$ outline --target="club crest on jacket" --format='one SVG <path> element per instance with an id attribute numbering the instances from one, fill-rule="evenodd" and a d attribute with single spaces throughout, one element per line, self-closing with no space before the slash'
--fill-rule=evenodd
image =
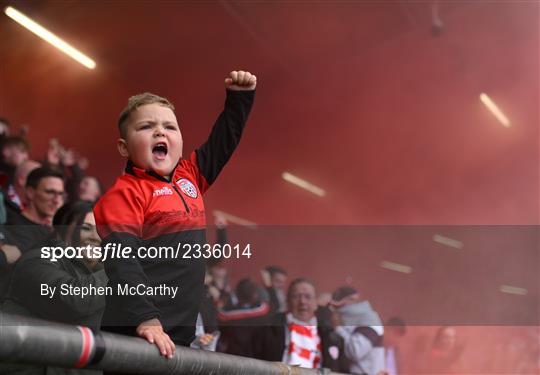
<path id="1" fill-rule="evenodd" d="M 192 198 L 197 198 L 198 194 L 197 190 L 195 186 L 192 182 L 187 179 L 183 178 L 182 178 L 175 182 L 176 183 L 184 194 Z"/>

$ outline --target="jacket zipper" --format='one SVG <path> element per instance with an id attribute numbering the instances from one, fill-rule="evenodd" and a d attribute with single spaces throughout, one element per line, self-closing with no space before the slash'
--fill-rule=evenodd
<path id="1" fill-rule="evenodd" d="M 173 188 L 177 194 L 178 194 L 182 201 L 187 212 L 188 213 L 190 213 L 190 210 L 185 200 L 181 194 L 178 190 L 175 184 L 171 183 L 170 183 Z"/>
<path id="2" fill-rule="evenodd" d="M 178 190 L 176 186 L 173 182 L 168 180 L 163 177 L 152 171 L 151 171 L 146 172 L 146 173 L 161 181 L 168 182 L 179 196 L 181 199 L 187 213 L 190 213 L 190 210 L 185 200 L 182 195 Z M 176 166 L 172 173 L 173 176 L 176 169 Z"/>

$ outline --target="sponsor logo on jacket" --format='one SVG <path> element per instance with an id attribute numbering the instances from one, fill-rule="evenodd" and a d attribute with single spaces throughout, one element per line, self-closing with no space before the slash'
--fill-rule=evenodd
<path id="1" fill-rule="evenodd" d="M 157 197 L 169 195 L 173 195 L 173 193 L 172 189 L 166 186 L 163 187 L 159 189 L 156 189 L 153 193 L 153 197 Z"/>

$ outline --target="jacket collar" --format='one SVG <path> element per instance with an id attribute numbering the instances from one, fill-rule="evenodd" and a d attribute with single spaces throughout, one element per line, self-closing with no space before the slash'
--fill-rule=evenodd
<path id="1" fill-rule="evenodd" d="M 128 160 L 125 169 L 125 173 L 141 178 L 154 178 L 164 182 L 171 182 L 168 179 L 160 175 L 152 170 L 145 170 L 141 168 L 135 166 L 131 160 Z M 171 176 L 175 176 L 174 175 L 179 164 L 177 164 L 171 173 Z"/>

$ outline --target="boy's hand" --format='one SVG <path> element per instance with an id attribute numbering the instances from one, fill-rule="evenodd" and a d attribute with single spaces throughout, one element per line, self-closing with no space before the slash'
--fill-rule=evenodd
<path id="1" fill-rule="evenodd" d="M 227 89 L 232 90 L 239 91 L 243 91 L 254 90 L 256 86 L 256 76 L 249 72 L 241 71 L 232 71 L 229 75 L 225 80 L 225 85 Z"/>
<path id="2" fill-rule="evenodd" d="M 139 336 L 145 338 L 148 342 L 157 346 L 161 354 L 162 355 L 167 357 L 172 358 L 175 352 L 175 345 L 168 335 L 164 332 L 161 324 L 158 319 L 154 318 L 147 321 L 143 322 L 137 327 L 136 331 Z"/>

